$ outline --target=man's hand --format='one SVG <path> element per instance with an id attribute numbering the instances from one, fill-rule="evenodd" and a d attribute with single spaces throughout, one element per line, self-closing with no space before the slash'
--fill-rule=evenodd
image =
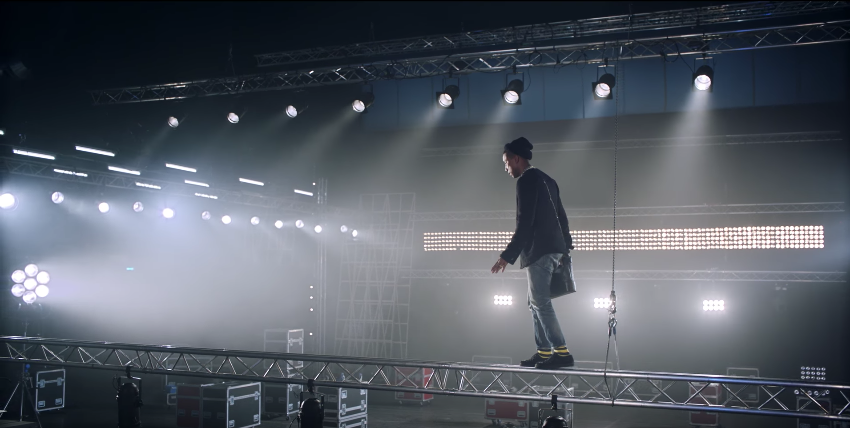
<path id="1" fill-rule="evenodd" d="M 505 269 L 508 263 L 508 262 L 503 259 L 500 257 L 499 259 L 491 269 L 491 273 L 495 273 L 504 272 Z"/>

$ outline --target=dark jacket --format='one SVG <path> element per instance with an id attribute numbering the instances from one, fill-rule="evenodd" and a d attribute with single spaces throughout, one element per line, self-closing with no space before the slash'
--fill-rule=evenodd
<path id="1" fill-rule="evenodd" d="M 549 176 L 536 168 L 530 167 L 518 178 L 516 187 L 517 201 L 516 230 L 508 246 L 501 254 L 501 258 L 512 264 L 521 256 L 521 268 L 525 268 L 539 259 L 543 255 L 553 253 L 568 253 L 567 249 L 573 249 L 572 240 L 569 230 L 567 217 L 560 198 L 557 183 Z"/>

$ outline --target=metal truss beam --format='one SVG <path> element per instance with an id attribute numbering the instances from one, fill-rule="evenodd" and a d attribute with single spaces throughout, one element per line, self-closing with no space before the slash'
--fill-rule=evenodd
<path id="1" fill-rule="evenodd" d="M 288 198 L 266 196 L 242 192 L 220 189 L 203 188 L 191 185 L 141 177 L 137 178 L 124 175 L 96 171 L 40 162 L 7 157 L 0 157 L 0 174 L 4 173 L 55 180 L 80 184 L 137 190 L 154 193 L 165 193 L 177 196 L 197 198 L 195 193 L 199 193 L 217 196 L 217 200 L 222 202 L 259 207 L 285 212 L 309 214 L 316 214 L 322 209 L 327 215 L 351 218 L 359 218 L 363 214 L 358 211 L 303 202 Z M 54 172 L 54 169 L 71 171 L 88 174 L 84 177 Z M 150 189 L 137 186 L 136 181 L 159 186 L 162 189 Z"/>
<path id="2" fill-rule="evenodd" d="M 815 418 L 837 421 L 850 421 L 850 385 L 790 380 L 632 371 L 607 371 L 582 369 L 547 371 L 504 365 L 403 360 L 207 349 L 1 336 L 0 362 L 37 364 L 107 370 L 123 372 L 127 366 L 138 373 L 180 375 L 229 380 L 306 384 L 312 378 L 318 386 L 343 387 L 391 391 L 548 402 L 554 394 L 558 401 L 569 403 L 774 416 Z M 830 390 L 831 408 L 820 407 L 813 392 Z M 707 384 L 716 384 L 722 392 L 716 405 L 708 397 Z M 424 374 L 424 369 L 432 369 L 434 373 L 418 386 L 411 378 Z M 585 392 L 576 394 L 572 384 L 579 384 Z M 753 401 L 744 400 L 754 391 L 758 398 Z"/>
<path id="3" fill-rule="evenodd" d="M 288 66 L 321 62 L 342 62 L 347 64 L 352 58 L 363 59 L 384 59 L 396 56 L 427 56 L 443 53 L 458 53 L 464 50 L 500 47 L 521 48 L 537 46 L 550 46 L 572 40 L 594 36 L 622 36 L 623 40 L 630 34 L 653 30 L 691 29 L 720 24 L 739 24 L 769 18 L 798 17 L 821 12 L 835 12 L 847 9 L 847 2 L 831 1 L 827 2 L 758 2 L 730 5 L 708 6 L 687 9 L 587 19 L 511 27 L 496 29 L 361 43 L 339 46 L 313 48 L 255 55 L 258 67 L 275 66 Z"/>
<path id="4" fill-rule="evenodd" d="M 763 134 L 728 135 L 694 137 L 662 138 L 629 139 L 617 140 L 617 150 L 628 149 L 659 148 L 699 146 L 800 143 L 840 142 L 844 140 L 839 131 L 825 131 L 823 132 L 806 132 Z M 580 141 L 549 143 L 535 143 L 534 148 L 535 152 L 552 152 L 598 150 L 614 150 L 614 140 L 599 140 L 597 141 Z M 436 147 L 420 149 L 419 157 L 463 156 L 480 155 L 492 156 L 501 154 L 501 150 L 490 147 Z"/>
<path id="5" fill-rule="evenodd" d="M 820 22 L 783 27 L 736 31 L 677 35 L 673 36 L 548 46 L 544 48 L 518 48 L 431 57 L 402 59 L 388 61 L 318 67 L 299 70 L 132 87 L 90 91 L 93 105 L 101 105 L 173 100 L 208 96 L 241 94 L 253 92 L 356 83 L 369 81 L 429 77 L 452 73 L 456 75 L 477 72 L 497 72 L 516 68 L 562 66 L 585 63 L 600 63 L 604 61 L 709 54 L 755 49 L 816 44 L 850 40 L 850 21 Z"/>
<path id="6" fill-rule="evenodd" d="M 845 211 L 845 202 L 821 202 L 818 203 L 760 204 L 695 205 L 689 206 L 648 207 L 629 207 L 617 208 L 616 217 L 638 217 L 694 215 L 763 214 L 816 213 L 839 213 Z M 432 212 L 414 213 L 414 221 L 418 221 L 499 220 L 515 220 L 516 210 L 495 210 L 491 211 Z M 569 218 L 613 217 L 613 208 L 590 208 L 588 209 L 567 209 L 566 213 Z"/>
<path id="7" fill-rule="evenodd" d="M 807 283 L 847 283 L 847 272 L 776 271 L 728 271 L 706 270 L 616 270 L 616 277 L 617 281 L 703 281 L 726 282 L 784 282 Z M 408 276 L 413 279 L 481 279 L 492 280 L 494 275 L 488 270 L 413 269 L 401 273 L 402 276 Z M 597 270 L 575 270 L 574 277 L 578 280 L 611 280 L 611 271 Z M 506 270 L 503 274 L 505 279 L 527 280 L 526 272 L 519 270 Z"/>

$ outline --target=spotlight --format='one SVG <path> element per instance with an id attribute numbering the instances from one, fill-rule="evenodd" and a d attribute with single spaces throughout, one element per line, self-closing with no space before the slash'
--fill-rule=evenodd
<path id="1" fill-rule="evenodd" d="M 75 150 L 96 154 L 111 157 L 115 157 L 115 153 L 113 152 L 103 150 L 84 146 L 75 146 Z"/>
<path id="2" fill-rule="evenodd" d="M 237 113 L 230 112 L 227 116 L 227 120 L 231 123 L 235 124 L 239 122 L 239 115 L 235 114 Z"/>
<path id="3" fill-rule="evenodd" d="M 52 201 L 56 204 L 61 204 L 64 200 L 64 195 L 60 192 L 53 192 L 51 196 Z"/>
<path id="4" fill-rule="evenodd" d="M 725 302 L 722 300 L 703 300 L 703 311 L 725 311 Z"/>
<path id="5" fill-rule="evenodd" d="M 133 205 L 133 210 L 138 213 L 138 212 L 142 212 L 144 208 L 143 204 L 140 202 L 135 202 Z"/>
<path id="6" fill-rule="evenodd" d="M 109 204 L 105 202 L 103 202 L 98 205 L 98 208 L 101 213 L 105 213 L 109 211 Z"/>
<path id="7" fill-rule="evenodd" d="M 304 222 L 301 220 L 296 220 L 295 225 L 299 229 L 304 227 Z"/>
<path id="8" fill-rule="evenodd" d="M 279 229 L 281 229 L 283 226 L 284 225 L 282 221 L 281 220 L 277 220 L 274 224 L 275 227 Z"/>
<path id="9" fill-rule="evenodd" d="M 524 89 L 524 85 L 523 80 L 515 79 L 507 84 L 507 88 L 501 91 L 502 96 L 505 103 L 509 105 L 521 105 L 521 94 Z"/>
<path id="10" fill-rule="evenodd" d="M 232 220 L 230 216 L 228 215 L 224 215 L 221 219 L 222 223 L 226 225 L 231 223 Z"/>
<path id="11" fill-rule="evenodd" d="M 495 295 L 494 298 L 494 304 L 499 305 L 512 305 L 512 296 L 508 295 Z"/>
<path id="12" fill-rule="evenodd" d="M 250 219 L 251 224 L 255 226 L 259 224 L 260 222 L 260 221 L 259 217 L 255 216 Z"/>
<path id="13" fill-rule="evenodd" d="M 306 110 L 308 106 L 303 103 L 294 103 L 287 106 L 285 110 L 287 116 L 291 118 L 295 118 Z"/>
<path id="14" fill-rule="evenodd" d="M 173 128 L 177 128 L 179 124 L 179 120 L 175 117 L 172 116 L 168 118 L 167 122 L 169 126 Z"/>
<path id="15" fill-rule="evenodd" d="M 167 163 L 164 165 L 169 168 L 185 171 L 194 173 L 198 171 L 194 168 L 179 165 L 175 164 Z"/>
<path id="16" fill-rule="evenodd" d="M 201 216 L 203 220 L 210 220 L 211 218 L 211 214 L 209 211 L 206 211 L 202 212 Z"/>
<path id="17" fill-rule="evenodd" d="M 45 285 L 38 285 L 35 289 L 34 291 L 37 297 L 43 298 L 47 296 L 49 293 L 49 288 Z"/>
<path id="18" fill-rule="evenodd" d="M 17 199 L 10 193 L 5 193 L 0 196 L 0 209 L 11 209 L 17 206 Z"/>
<path id="19" fill-rule="evenodd" d="M 369 107 L 373 104 L 375 98 L 372 92 L 364 92 L 359 98 L 353 101 L 352 105 L 353 111 L 360 113 L 365 113 Z"/>
<path id="20" fill-rule="evenodd" d="M 349 228 L 345 225 L 342 225 L 340 228 L 341 233 L 347 233 L 348 229 Z"/>
<path id="21" fill-rule="evenodd" d="M 355 237 L 355 239 L 358 235 L 358 231 L 356 230 L 352 230 L 352 237 Z"/>
<path id="22" fill-rule="evenodd" d="M 610 298 L 594 298 L 594 308 L 599 309 L 607 309 L 611 306 L 611 302 Z"/>
<path id="23" fill-rule="evenodd" d="M 458 85 L 448 85 L 443 92 L 439 92 L 436 94 L 437 102 L 439 106 L 445 108 L 454 109 L 454 102 L 458 97 L 460 93 Z"/>
<path id="24" fill-rule="evenodd" d="M 173 209 L 168 208 L 164 208 L 166 209 L 163 209 L 162 214 L 164 218 L 169 219 L 173 218 L 175 213 L 174 213 Z"/>
<path id="25" fill-rule="evenodd" d="M 315 233 L 321 233 L 323 229 L 321 225 L 316 225 L 314 228 Z"/>
<path id="26" fill-rule="evenodd" d="M 710 66 L 706 65 L 701 65 L 693 75 L 694 88 L 700 91 L 704 91 L 708 90 L 709 92 L 713 92 L 713 70 Z"/>
<path id="27" fill-rule="evenodd" d="M 595 100 L 608 100 L 613 99 L 613 94 L 612 90 L 616 83 L 615 77 L 611 73 L 607 73 L 600 76 L 597 82 L 592 82 L 592 86 L 593 96 Z"/>
<path id="28" fill-rule="evenodd" d="M 33 157 L 50 160 L 55 160 L 55 156 L 47 154 L 29 151 L 27 150 L 13 149 L 13 154 L 15 154 Z"/>

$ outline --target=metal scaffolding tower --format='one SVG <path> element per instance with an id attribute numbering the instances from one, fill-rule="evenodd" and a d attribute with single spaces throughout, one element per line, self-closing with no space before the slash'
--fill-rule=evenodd
<path id="1" fill-rule="evenodd" d="M 412 219 L 415 209 L 415 193 L 396 193 L 392 194 L 365 194 L 360 196 L 360 210 L 370 213 L 364 225 L 358 228 L 359 235 L 356 239 L 344 245 L 341 264 L 337 309 L 335 354 L 384 358 L 406 358 L 407 354 L 411 283 L 410 277 L 401 273 L 411 270 L 414 236 Z"/>

